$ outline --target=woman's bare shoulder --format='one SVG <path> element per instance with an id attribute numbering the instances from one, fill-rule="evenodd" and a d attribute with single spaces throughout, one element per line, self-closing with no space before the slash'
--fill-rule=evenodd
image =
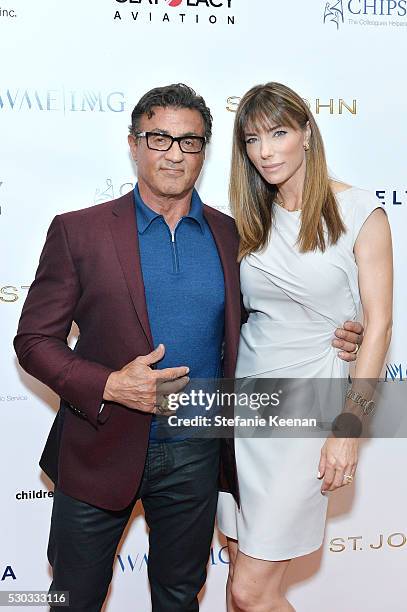
<path id="1" fill-rule="evenodd" d="M 335 194 L 352 188 L 352 185 L 342 182 L 330 179 L 332 180 L 329 181 L 331 188 Z"/>

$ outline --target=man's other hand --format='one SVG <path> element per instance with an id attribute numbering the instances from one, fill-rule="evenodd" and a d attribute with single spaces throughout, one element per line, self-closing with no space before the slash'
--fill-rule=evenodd
<path id="1" fill-rule="evenodd" d="M 121 404 L 129 408 L 151 413 L 157 412 L 156 408 L 159 400 L 158 390 L 165 384 L 165 391 L 167 395 L 171 393 L 178 393 L 188 384 L 189 380 L 188 376 L 189 368 L 184 366 L 154 370 L 151 366 L 158 362 L 164 357 L 165 351 L 164 345 L 160 344 L 157 348 L 147 355 L 140 356 L 124 366 L 121 370 L 111 373 L 106 383 L 103 400 Z"/>

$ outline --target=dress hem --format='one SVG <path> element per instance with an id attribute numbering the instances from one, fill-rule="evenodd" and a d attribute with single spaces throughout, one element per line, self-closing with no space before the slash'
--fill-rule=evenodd
<path id="1" fill-rule="evenodd" d="M 248 549 L 244 550 L 240 544 L 238 539 L 235 535 L 231 535 L 226 530 L 222 529 L 218 522 L 218 528 L 221 533 L 226 537 L 237 541 L 238 545 L 238 550 L 247 556 L 251 557 L 255 559 L 263 560 L 268 561 L 278 561 L 287 560 L 307 555 L 312 553 L 320 549 L 323 543 L 323 539 L 319 544 L 308 547 L 300 551 L 295 551 L 288 554 L 275 554 L 271 555 L 268 553 L 261 553 L 249 552 Z"/>
<path id="2" fill-rule="evenodd" d="M 314 552 L 320 549 L 322 545 L 322 541 L 319 545 L 315 545 L 309 548 L 299 551 L 292 552 L 288 554 L 273 554 L 273 555 L 261 553 L 257 554 L 253 552 L 250 553 L 242 548 L 238 542 L 238 547 L 239 551 L 248 556 L 256 559 L 268 561 L 277 561 L 288 560 L 299 557 L 305 556 Z"/>

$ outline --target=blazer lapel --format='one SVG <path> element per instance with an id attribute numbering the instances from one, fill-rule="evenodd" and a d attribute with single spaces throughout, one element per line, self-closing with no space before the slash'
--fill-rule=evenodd
<path id="1" fill-rule="evenodd" d="M 236 364 L 241 321 L 240 297 L 239 268 L 237 261 L 237 247 L 238 243 L 236 237 L 236 244 L 232 244 L 230 238 L 230 230 L 226 231 L 224 224 L 220 222 L 218 216 L 214 215 L 211 208 L 204 204 L 204 215 L 213 234 L 223 268 L 225 285 L 225 345 L 224 376 L 227 378 L 234 378 Z"/>
<path id="2" fill-rule="evenodd" d="M 141 267 L 137 226 L 134 197 L 133 192 L 130 192 L 117 200 L 113 210 L 110 225 L 111 230 L 118 258 L 123 271 L 132 301 L 142 328 L 152 350 L 153 350 L 153 342 L 148 317 L 144 285 Z"/>

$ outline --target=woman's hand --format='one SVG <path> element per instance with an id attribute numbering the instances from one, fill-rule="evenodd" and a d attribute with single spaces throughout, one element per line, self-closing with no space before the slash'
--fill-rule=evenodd
<path id="1" fill-rule="evenodd" d="M 332 491 L 352 482 L 344 477 L 350 475 L 354 477 L 358 460 L 359 439 L 355 438 L 343 438 L 329 437 L 324 444 L 321 450 L 321 458 L 319 464 L 319 471 L 318 478 L 323 479 L 321 493 L 328 491 Z"/>
<path id="2" fill-rule="evenodd" d="M 346 321 L 341 329 L 340 327 L 335 330 L 335 338 L 332 342 L 332 346 L 339 349 L 338 357 L 344 361 L 351 362 L 356 360 L 358 349 L 362 346 L 364 329 L 361 323 L 354 321 Z"/>

